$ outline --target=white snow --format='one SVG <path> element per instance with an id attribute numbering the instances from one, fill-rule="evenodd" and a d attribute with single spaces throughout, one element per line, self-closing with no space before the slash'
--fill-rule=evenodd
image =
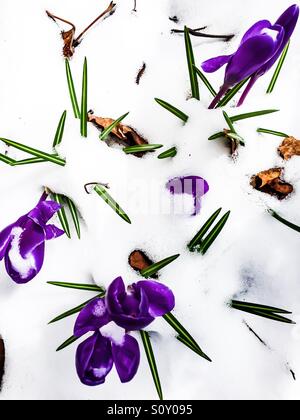
<path id="1" fill-rule="evenodd" d="M 11 245 L 9 251 L 9 258 L 13 269 L 20 273 L 20 278 L 25 279 L 31 269 L 36 267 L 34 258 L 29 253 L 24 259 L 20 253 L 20 237 L 24 231 L 21 227 L 17 227 L 12 229 L 11 235 L 12 235 Z"/>
<path id="2" fill-rule="evenodd" d="M 82 385 L 77 377 L 74 362 L 76 344 L 57 354 L 54 350 L 73 333 L 74 317 L 48 326 L 53 317 L 93 297 L 90 292 L 62 289 L 47 285 L 46 281 L 93 282 L 106 286 L 120 274 L 128 285 L 140 279 L 128 265 L 128 256 L 133 249 L 143 249 L 156 261 L 180 253 L 181 257 L 161 272 L 160 280 L 172 288 L 176 297 L 176 315 L 213 360 L 210 364 L 188 350 L 174 338 L 175 334 L 163 320 L 157 320 L 150 326 L 165 399 L 300 399 L 300 381 L 293 381 L 290 368 L 300 377 L 299 327 L 280 324 L 230 309 L 226 303 L 233 297 L 292 310 L 294 320 L 300 323 L 299 236 L 269 216 L 265 210 L 268 205 L 293 222 L 299 225 L 300 157 L 295 157 L 285 164 L 276 152 L 281 138 L 256 134 L 257 127 L 269 128 L 300 137 L 298 109 L 299 95 L 300 31 L 297 27 L 283 71 L 272 95 L 265 95 L 272 73 L 260 79 L 242 109 L 227 108 L 229 115 L 269 108 L 281 109 L 279 113 L 242 122 L 235 126 L 246 141 L 246 147 L 240 149 L 238 160 L 234 163 L 222 141 L 208 142 L 207 137 L 226 127 L 221 110 L 207 111 L 212 98 L 201 83 L 201 102 L 187 99 L 190 90 L 183 36 L 169 34 L 172 28 L 208 26 L 209 33 L 237 34 L 230 43 L 192 37 L 197 64 L 214 56 L 234 53 L 242 35 L 255 22 L 261 19 L 275 20 L 291 4 L 290 0 L 261 1 L 137 0 L 137 13 L 132 12 L 133 0 L 119 0 L 115 15 L 94 27 L 76 50 L 71 66 L 79 97 L 83 59 L 87 56 L 89 72 L 89 106 L 98 116 L 116 118 L 131 111 L 124 123 L 131 125 L 151 142 L 179 148 L 177 158 L 161 161 L 152 153 L 141 159 L 125 155 L 120 148 L 109 148 L 98 140 L 98 131 L 90 125 L 88 140 L 79 136 L 79 121 L 74 119 L 68 95 L 59 29 L 45 14 L 46 9 L 75 23 L 79 32 L 108 5 L 108 0 L 73 1 L 36 0 L 2 0 L 0 10 L 0 116 L 0 135 L 49 152 L 60 115 L 64 109 L 68 110 L 66 129 L 60 152 L 68 160 L 65 168 L 50 163 L 12 168 L 0 162 L 1 229 L 34 207 L 45 185 L 54 191 L 70 196 L 81 210 L 85 223 L 81 240 L 63 237 L 47 244 L 44 267 L 36 279 L 24 286 L 15 285 L 9 278 L 2 262 L 0 266 L 0 332 L 6 344 L 6 373 L 0 399 L 153 399 L 157 397 L 146 358 L 143 354 L 138 374 L 131 383 L 122 386 L 114 369 L 103 386 L 92 388 Z M 164 185 L 169 179 L 185 175 L 199 175 L 210 183 L 210 191 L 203 199 L 201 215 L 192 218 L 185 214 L 170 214 L 171 198 Z M 205 257 L 188 253 L 186 245 L 212 213 L 220 207 L 233 213 L 221 236 Z M 295 193 L 282 202 L 253 190 L 249 185 L 249 176 L 275 166 L 285 166 L 285 179 L 295 185 Z M 133 225 L 126 224 L 96 194 L 86 195 L 83 185 L 95 181 L 110 184 L 110 193 L 130 216 Z M 191 117 L 186 126 L 154 102 L 156 96 L 175 105 Z M 216 89 L 222 84 L 223 70 L 208 76 Z M 246 329 L 244 319 L 269 346 L 265 347 Z M 138 87 L 135 78 L 144 61 L 148 67 Z M 27 155 L 9 148 L 9 156 L 20 159 Z M 181 20 L 178 26 L 167 18 L 175 15 Z M 1 143 L 0 152 L 7 150 Z"/>

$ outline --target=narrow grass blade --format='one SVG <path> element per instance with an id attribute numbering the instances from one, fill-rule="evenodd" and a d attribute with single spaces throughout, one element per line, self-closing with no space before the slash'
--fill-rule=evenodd
<path id="1" fill-rule="evenodd" d="M 248 312 L 254 315 L 269 319 L 275 321 L 288 324 L 295 324 L 295 322 L 291 320 L 273 313 L 272 314 L 270 313 L 256 311 L 254 312 Z"/>
<path id="2" fill-rule="evenodd" d="M 259 133 L 263 133 L 272 135 L 280 137 L 284 137 L 285 138 L 290 136 L 286 134 L 285 133 L 272 130 L 263 128 L 258 128 L 257 131 Z"/>
<path id="3" fill-rule="evenodd" d="M 216 140 L 221 138 L 225 138 L 226 136 L 224 131 L 220 131 L 222 132 L 219 132 L 213 135 L 208 138 L 209 141 Z"/>
<path id="4" fill-rule="evenodd" d="M 220 208 L 211 216 L 197 234 L 188 245 L 188 249 L 192 252 L 194 251 L 196 247 L 201 245 L 202 239 L 212 226 L 215 221 L 218 217 L 222 210 L 222 208 Z"/>
<path id="5" fill-rule="evenodd" d="M 123 115 L 116 120 L 109 126 L 105 129 L 104 129 L 100 135 L 100 140 L 104 141 L 105 140 L 106 140 L 111 132 L 129 115 L 129 112 L 127 112 L 127 113 Z"/>
<path id="6" fill-rule="evenodd" d="M 276 83 L 278 79 L 284 63 L 286 59 L 289 49 L 290 45 L 290 41 L 289 41 L 284 50 L 279 60 L 278 64 L 276 68 L 273 76 L 267 90 L 267 94 L 268 94 L 272 93 L 275 87 Z"/>
<path id="7" fill-rule="evenodd" d="M 48 323 L 51 324 L 55 323 L 80 312 L 86 305 L 95 299 L 104 297 L 104 294 L 100 294 L 88 300 L 82 304 L 72 309 L 67 311 L 60 315 L 56 317 Z"/>
<path id="8" fill-rule="evenodd" d="M 195 62 L 192 44 L 190 36 L 189 30 L 186 26 L 185 29 L 185 43 L 187 59 L 189 73 L 191 86 L 192 96 L 194 98 L 198 100 L 200 100 L 200 94 L 198 82 L 197 75 L 195 68 Z"/>
<path id="9" fill-rule="evenodd" d="M 179 340 L 185 344 L 189 343 L 191 348 L 195 351 L 202 357 L 209 361 L 211 361 L 211 360 L 201 349 L 197 343 L 189 333 L 180 323 L 172 313 L 170 313 L 163 316 L 163 317 L 168 324 L 179 334 L 180 339 L 178 338 Z"/>
<path id="10" fill-rule="evenodd" d="M 248 78 L 238 84 L 227 93 L 224 97 L 219 103 L 217 107 L 223 107 L 227 105 L 242 88 L 249 80 L 249 78 Z"/>
<path id="11" fill-rule="evenodd" d="M 231 303 L 231 307 L 237 310 L 272 320 L 289 324 L 293 324 L 295 323 L 291 320 L 277 314 L 291 314 L 291 312 L 275 308 L 259 305 L 244 302 L 232 301 Z"/>
<path id="12" fill-rule="evenodd" d="M 53 148 L 54 148 L 60 144 L 62 140 L 64 132 L 65 125 L 67 113 L 67 111 L 64 111 L 60 119 L 56 132 L 53 144 Z"/>
<path id="13" fill-rule="evenodd" d="M 32 164 L 42 163 L 46 163 L 48 162 L 44 159 L 35 157 L 34 158 L 24 159 L 25 160 L 16 161 L 11 165 L 15 166 L 20 166 Z M 56 156 L 58 155 L 53 155 Z"/>
<path id="14" fill-rule="evenodd" d="M 178 257 L 179 259 L 180 254 L 178 254 L 165 259 L 157 263 L 156 263 L 141 271 L 141 275 L 146 278 L 149 278 L 156 274 L 159 271 L 176 260 Z"/>
<path id="15" fill-rule="evenodd" d="M 176 147 L 172 147 L 174 148 L 169 149 L 166 151 L 162 153 L 158 156 L 158 159 L 162 159 L 171 158 L 175 157 L 177 155 L 177 151 Z"/>
<path id="16" fill-rule="evenodd" d="M 74 336 L 72 336 L 68 339 L 61 345 L 56 349 L 56 352 L 58 352 L 66 348 L 72 344 L 79 340 L 79 338 Z"/>
<path id="17" fill-rule="evenodd" d="M 222 231 L 225 226 L 227 222 L 231 212 L 229 210 L 223 217 L 215 227 L 208 235 L 203 241 L 200 246 L 200 252 L 204 255 L 205 255 Z"/>
<path id="18" fill-rule="evenodd" d="M 3 138 L 0 138 L 0 142 L 1 141 L 8 145 L 32 155 L 43 159 L 61 166 L 65 166 L 66 162 L 65 160 L 60 158 L 55 155 L 49 154 L 33 148 L 11 140 Z"/>
<path id="19" fill-rule="evenodd" d="M 71 102 L 73 109 L 75 118 L 80 119 L 80 111 L 79 107 L 73 79 L 69 61 L 67 58 L 65 61 L 66 69 L 66 73 L 68 86 Z"/>
<path id="20" fill-rule="evenodd" d="M 163 147 L 163 145 L 159 144 L 147 144 L 143 145 L 140 145 L 127 147 L 122 150 L 127 154 L 133 154 L 138 153 L 149 152 L 154 151 Z"/>
<path id="21" fill-rule="evenodd" d="M 207 78 L 201 70 L 195 66 L 194 67 L 196 72 L 199 77 L 205 85 L 209 91 L 212 95 L 214 98 L 217 94 L 217 93 Z"/>
<path id="22" fill-rule="evenodd" d="M 164 108 L 174 115 L 180 119 L 185 123 L 187 123 L 189 116 L 177 108 L 165 101 L 157 98 L 155 98 L 155 101 Z"/>
<path id="23" fill-rule="evenodd" d="M 237 133 L 234 127 L 233 123 L 231 119 L 225 111 L 223 111 L 223 115 L 228 126 L 230 131 L 226 133 L 226 137 L 239 142 L 242 146 L 245 146 L 244 139 L 240 136 Z"/>
<path id="24" fill-rule="evenodd" d="M 292 312 L 281 309 L 274 307 L 252 303 L 233 300 L 232 301 L 231 303 L 232 307 L 237 307 L 249 310 L 264 312 L 276 313 L 281 314 L 292 314 L 290 313 Z"/>
<path id="25" fill-rule="evenodd" d="M 94 189 L 97 194 L 117 213 L 120 217 L 128 223 L 131 224 L 131 221 L 127 214 L 124 211 L 108 193 L 104 187 L 100 185 L 97 185 Z"/>
<path id="26" fill-rule="evenodd" d="M 163 396 L 161 384 L 159 376 L 156 362 L 152 346 L 148 332 L 144 331 L 140 331 L 140 333 L 145 351 L 150 369 L 156 389 L 160 400 L 163 400 Z"/>
<path id="27" fill-rule="evenodd" d="M 236 131 L 230 118 L 226 112 L 224 111 L 223 110 L 223 115 L 228 126 L 230 130 L 234 133 L 236 133 Z"/>
<path id="28" fill-rule="evenodd" d="M 105 293 L 105 289 L 96 285 L 90 284 L 66 283 L 68 282 L 48 282 L 46 283 L 55 286 L 69 289 L 82 290 L 87 291 L 91 291 L 100 292 L 104 294 Z"/>
<path id="29" fill-rule="evenodd" d="M 79 216 L 78 211 L 74 203 L 70 198 L 66 197 L 65 199 L 67 204 L 73 221 L 77 235 L 80 240 L 81 237 L 81 232 Z"/>
<path id="30" fill-rule="evenodd" d="M 87 105 L 88 95 L 88 75 L 87 60 L 85 57 L 83 69 L 82 84 L 82 88 L 81 109 L 80 122 L 81 130 L 81 134 L 83 137 L 87 137 L 87 133 L 88 113 Z"/>
<path id="31" fill-rule="evenodd" d="M 242 146 L 245 146 L 244 140 L 241 136 L 234 132 L 234 133 L 230 131 L 226 133 L 226 137 L 230 138 L 230 139 L 238 141 Z"/>
<path id="32" fill-rule="evenodd" d="M 13 159 L 3 154 L 0 154 L 0 161 L 1 161 L 7 164 L 12 166 L 14 165 L 16 161 Z"/>
<path id="33" fill-rule="evenodd" d="M 56 201 L 61 207 L 61 208 L 57 213 L 58 216 L 63 229 L 68 237 L 69 238 L 71 238 L 71 235 L 68 221 L 65 210 L 64 205 L 63 196 L 60 195 L 55 193 L 56 194 L 53 194 L 54 201 Z"/>
<path id="34" fill-rule="evenodd" d="M 300 233 L 300 227 L 294 224 L 283 218 L 274 211 L 275 210 L 270 209 L 269 212 L 274 218 L 283 224 L 296 231 L 299 233 Z"/>
<path id="35" fill-rule="evenodd" d="M 187 347 L 194 352 L 199 356 L 210 362 L 212 362 L 212 360 L 204 353 L 195 347 L 191 345 L 191 343 L 183 337 L 179 335 L 176 337 L 178 341 L 179 341 Z"/>
<path id="36" fill-rule="evenodd" d="M 257 117 L 274 113 L 278 112 L 280 111 L 275 109 L 271 109 L 269 110 L 264 110 L 247 113 L 234 116 L 230 117 L 230 119 L 232 122 L 233 123 L 243 120 L 251 118 Z"/>

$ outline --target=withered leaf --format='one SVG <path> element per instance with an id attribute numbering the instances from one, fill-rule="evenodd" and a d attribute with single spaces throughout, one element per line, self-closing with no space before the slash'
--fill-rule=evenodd
<path id="1" fill-rule="evenodd" d="M 3 339 L 2 339 L 0 335 L 0 390 L 1 390 L 4 373 L 5 359 L 5 348 Z"/>
<path id="2" fill-rule="evenodd" d="M 230 133 L 231 133 L 229 129 L 224 129 L 223 132 L 224 132 L 224 136 L 228 141 L 228 145 L 230 149 L 230 153 L 233 160 L 237 159 L 238 155 L 238 150 L 239 142 L 231 137 L 230 138 Z"/>
<path id="3" fill-rule="evenodd" d="M 120 123 L 112 130 L 111 134 L 123 145 L 129 146 L 142 145 L 148 144 L 148 141 L 144 139 L 141 135 L 138 134 L 136 130 L 128 126 L 124 125 Z M 88 114 L 88 121 L 92 123 L 96 127 L 101 130 L 105 129 L 115 122 L 115 120 L 108 118 L 96 117 L 91 110 Z M 136 153 L 135 156 L 142 157 L 146 152 L 141 153 Z"/>
<path id="4" fill-rule="evenodd" d="M 144 251 L 140 250 L 135 250 L 130 254 L 129 259 L 129 265 L 136 271 L 140 272 L 144 270 L 154 264 L 154 262 L 148 257 Z M 158 278 L 158 276 L 154 276 L 153 278 Z"/>
<path id="5" fill-rule="evenodd" d="M 284 140 L 278 149 L 278 150 L 280 154 L 285 160 L 289 160 L 290 159 L 294 156 L 300 156 L 300 141 L 293 137 L 288 137 L 284 139 Z"/>
<path id="6" fill-rule="evenodd" d="M 74 55 L 75 49 L 74 44 L 75 26 L 73 30 L 73 27 L 71 30 L 67 31 L 62 31 L 62 37 L 64 42 L 63 53 L 64 57 L 66 58 L 70 58 Z"/>
<path id="7" fill-rule="evenodd" d="M 276 197 L 280 200 L 285 199 L 288 195 L 292 193 L 294 189 L 292 185 L 286 182 L 281 178 L 283 174 L 283 168 L 275 168 L 263 171 L 256 175 L 251 178 L 251 183 L 252 187 L 260 191 Z"/>
<path id="8" fill-rule="evenodd" d="M 57 16 L 47 11 L 46 12 L 49 17 L 56 22 L 57 21 L 63 22 L 72 28 L 66 31 L 64 29 L 61 34 L 64 43 L 63 50 L 63 56 L 68 59 L 72 58 L 75 52 L 75 48 L 81 43 L 83 37 L 89 29 L 97 23 L 100 19 L 108 17 L 114 13 L 116 4 L 112 1 L 109 5 L 91 24 L 87 26 L 84 30 L 79 36 L 75 38 L 76 27 L 73 23 Z"/>

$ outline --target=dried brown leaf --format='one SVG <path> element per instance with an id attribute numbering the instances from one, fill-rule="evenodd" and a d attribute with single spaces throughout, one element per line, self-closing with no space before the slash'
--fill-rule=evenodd
<path id="1" fill-rule="evenodd" d="M 278 150 L 280 154 L 285 160 L 289 160 L 290 159 L 294 156 L 300 156 L 300 141 L 293 137 L 289 137 L 284 139 Z"/>
<path id="2" fill-rule="evenodd" d="M 230 149 L 230 153 L 233 160 L 236 160 L 238 157 L 238 148 L 239 144 L 237 140 L 234 139 L 229 136 L 230 131 L 229 129 L 225 129 L 223 130 L 224 134 L 224 136 L 227 140 L 228 138 L 228 145 Z"/>
<path id="3" fill-rule="evenodd" d="M 292 185 L 286 182 L 281 178 L 283 174 L 283 168 L 275 168 L 263 171 L 256 175 L 251 178 L 251 183 L 252 187 L 260 191 L 276 197 L 280 200 L 285 199 L 288 195 L 292 193 L 294 189 Z"/>
<path id="4" fill-rule="evenodd" d="M 72 58 L 72 55 L 73 57 L 75 51 L 74 42 L 75 29 L 72 29 L 68 31 L 63 31 L 61 35 L 62 35 L 63 41 L 64 41 L 63 54 L 65 58 Z"/>
<path id="5" fill-rule="evenodd" d="M 5 348 L 3 339 L 0 336 L 0 391 L 1 389 L 4 373 L 5 361 Z"/>
<path id="6" fill-rule="evenodd" d="M 113 129 L 111 133 L 122 145 L 129 146 L 141 145 L 148 144 L 148 141 L 143 138 L 136 130 L 131 127 L 124 125 L 120 123 Z M 108 118 L 97 117 L 90 111 L 88 114 L 88 121 L 92 123 L 96 127 L 100 130 L 103 130 L 107 128 L 116 121 L 114 119 Z M 135 155 L 138 157 L 144 156 L 145 152 L 143 153 L 136 153 Z"/>
<path id="7" fill-rule="evenodd" d="M 140 272 L 148 268 L 149 267 L 154 264 L 154 263 L 143 250 L 135 250 L 130 254 L 129 259 L 129 264 L 135 271 Z M 156 276 L 153 276 L 153 278 L 158 278 L 157 274 Z"/>
<path id="8" fill-rule="evenodd" d="M 130 254 L 129 259 L 129 263 L 132 268 L 137 271 L 141 271 L 147 268 L 153 264 L 153 263 L 150 259 L 143 251 L 139 250 L 135 250 Z"/>

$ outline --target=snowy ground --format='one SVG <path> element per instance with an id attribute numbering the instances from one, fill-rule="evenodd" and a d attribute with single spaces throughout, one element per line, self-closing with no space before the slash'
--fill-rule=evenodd
<path id="1" fill-rule="evenodd" d="M 153 153 L 142 159 L 126 155 L 118 148 L 111 149 L 99 142 L 97 130 L 90 125 L 88 139 L 80 138 L 78 122 L 73 117 L 68 95 L 58 27 L 44 15 L 46 9 L 75 23 L 80 30 L 107 6 L 108 0 L 70 1 L 2 0 L 0 8 L 0 112 L 1 116 L 0 135 L 50 152 L 57 121 L 63 110 L 68 109 L 67 127 L 60 153 L 68 159 L 65 169 L 51 164 L 12 168 L 0 163 L 1 229 L 34 206 L 44 185 L 73 198 L 80 209 L 86 223 L 81 241 L 64 237 L 48 244 L 45 264 L 39 276 L 27 286 L 14 285 L 0 264 L 0 333 L 7 344 L 6 373 L 0 399 L 155 399 L 156 394 L 145 356 L 135 379 L 130 384 L 121 385 L 115 371 L 108 377 L 105 385 L 94 388 L 83 387 L 77 378 L 74 365 L 75 345 L 58 354 L 54 349 L 71 335 L 74 319 L 69 319 L 48 327 L 46 323 L 56 315 L 88 299 L 89 292 L 68 291 L 47 285 L 46 281 L 96 282 L 104 287 L 120 274 L 128 284 L 139 279 L 126 262 L 132 249 L 143 248 L 156 261 L 178 253 L 182 256 L 162 272 L 160 279 L 174 290 L 177 299 L 176 314 L 213 360 L 211 365 L 195 355 L 174 339 L 173 331 L 161 320 L 150 326 L 156 332 L 154 346 L 165 398 L 173 399 L 299 399 L 299 382 L 293 380 L 290 368 L 300 377 L 300 335 L 298 327 L 276 323 L 229 309 L 226 304 L 232 297 L 282 307 L 293 311 L 293 320 L 300 322 L 299 253 L 299 236 L 267 215 L 265 208 L 267 204 L 299 225 L 300 157 L 283 164 L 276 151 L 281 139 L 255 134 L 258 126 L 276 129 L 300 137 L 297 103 L 299 98 L 300 30 L 296 31 L 288 58 L 274 95 L 264 96 L 272 73 L 260 80 L 241 111 L 275 108 L 281 109 L 280 113 L 240 123 L 238 129 L 247 142 L 236 163 L 231 160 L 222 142 L 208 142 L 207 137 L 225 127 L 221 111 L 207 111 L 211 97 L 201 84 L 202 101 L 187 100 L 189 85 L 183 38 L 169 33 L 176 25 L 167 18 L 177 15 L 180 20 L 178 28 L 207 26 L 210 33 L 233 33 L 237 35 L 230 43 L 193 38 L 197 64 L 213 56 L 234 51 L 244 31 L 254 22 L 263 18 L 274 20 L 291 4 L 290 0 L 261 1 L 137 0 L 137 13 L 132 12 L 133 0 L 118 0 L 116 14 L 93 28 L 77 50 L 71 64 L 79 92 L 83 59 L 87 56 L 89 65 L 89 106 L 99 116 L 116 118 L 130 110 L 126 123 L 133 126 L 151 142 L 178 147 L 177 158 L 159 161 Z M 208 180 L 211 190 L 204 200 L 201 216 L 190 218 L 188 214 L 170 215 L 166 209 L 170 197 L 164 187 L 168 179 L 183 175 L 199 175 Z M 210 214 L 221 206 L 232 211 L 232 216 L 220 238 L 205 257 L 188 253 L 185 246 Z M 295 193 L 284 203 L 252 190 L 248 183 L 251 175 L 278 165 L 285 165 L 285 178 L 295 186 Z M 126 225 L 99 197 L 86 195 L 82 186 L 89 181 L 109 182 L 113 195 L 131 217 L 133 225 Z M 164 98 L 191 116 L 186 126 L 156 104 L 153 97 Z M 266 348 L 247 330 L 244 319 L 266 342 L 270 348 Z M 148 65 L 139 87 L 134 78 L 144 61 Z M 222 83 L 222 71 L 210 77 L 216 87 Z M 23 153 L 10 150 L 10 156 L 21 158 Z M 231 114 L 240 112 L 229 108 Z"/>

